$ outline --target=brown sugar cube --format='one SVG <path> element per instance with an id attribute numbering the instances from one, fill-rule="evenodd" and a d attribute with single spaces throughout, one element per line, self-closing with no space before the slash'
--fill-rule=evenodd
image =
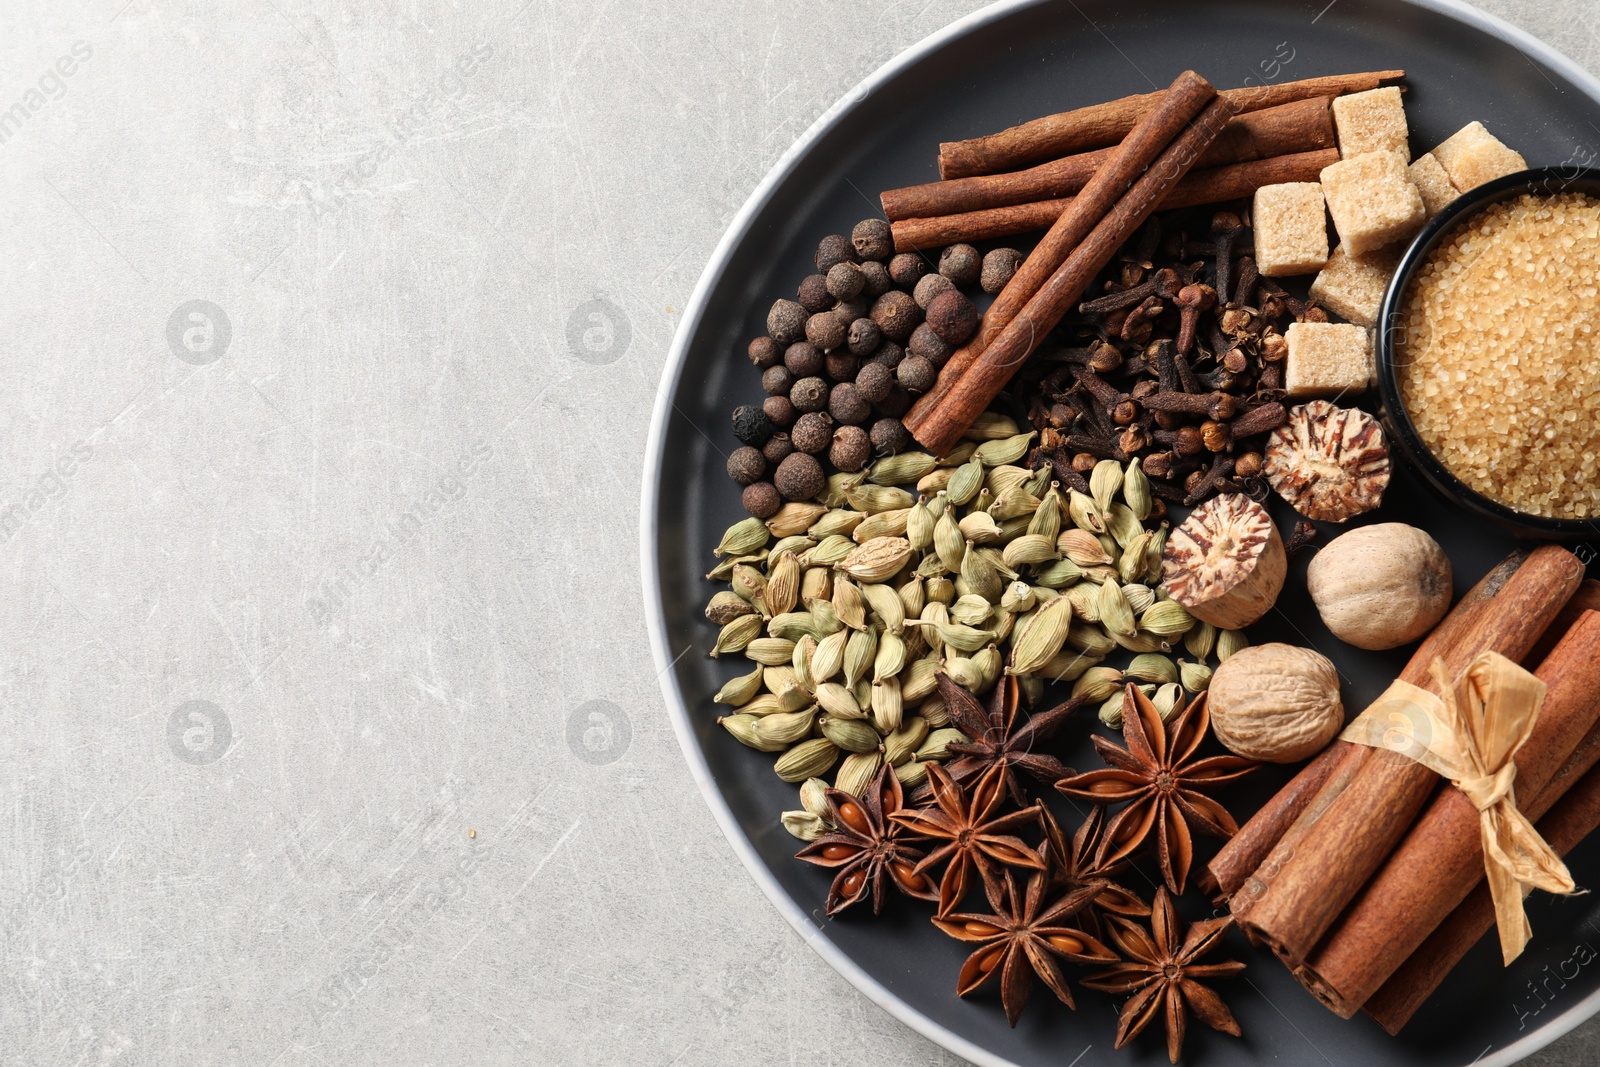
<path id="1" fill-rule="evenodd" d="M 1372 327 L 1376 325 L 1382 299 L 1399 260 L 1399 247 L 1394 246 L 1360 256 L 1351 255 L 1341 244 L 1333 252 L 1326 266 L 1311 284 L 1309 292 L 1312 298 L 1333 314 L 1362 327 Z"/>
<path id="2" fill-rule="evenodd" d="M 1437 159 L 1458 191 L 1465 192 L 1495 178 L 1527 169 L 1524 157 L 1512 150 L 1488 132 L 1481 122 L 1474 121 L 1435 148 L 1431 154 Z"/>
<path id="3" fill-rule="evenodd" d="M 1311 273 L 1320 269 L 1326 263 L 1329 252 L 1325 210 L 1321 189 L 1315 182 L 1273 184 L 1258 189 L 1253 198 L 1252 221 L 1257 269 L 1262 276 L 1274 277 Z"/>
<path id="4" fill-rule="evenodd" d="M 1363 326 L 1336 323 L 1296 322 L 1289 325 L 1286 336 L 1288 347 L 1284 381 L 1288 398 L 1330 397 L 1367 391 L 1374 379 L 1368 331 Z"/>
<path id="5" fill-rule="evenodd" d="M 1443 167 L 1432 153 L 1425 153 L 1414 161 L 1408 169 L 1409 177 L 1420 193 L 1429 219 L 1435 215 L 1460 195 Z"/>
<path id="6" fill-rule="evenodd" d="M 1324 169 L 1320 174 L 1322 190 L 1337 231 L 1348 252 L 1357 255 L 1376 250 L 1413 234 L 1426 219 L 1426 211 L 1420 194 L 1409 178 L 1405 159 L 1396 151 L 1377 151 L 1343 160 Z"/>
<path id="7" fill-rule="evenodd" d="M 1407 124 L 1400 87 L 1390 86 L 1338 97 L 1332 101 L 1332 112 L 1342 159 L 1347 159 L 1373 151 L 1398 151 L 1406 160 L 1410 159 Z"/>

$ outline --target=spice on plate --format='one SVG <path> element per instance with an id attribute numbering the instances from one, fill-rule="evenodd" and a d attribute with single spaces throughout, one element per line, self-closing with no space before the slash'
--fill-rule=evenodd
<path id="1" fill-rule="evenodd" d="M 1527 195 L 1487 207 L 1436 249 L 1415 280 L 1403 314 L 1404 346 L 1396 363 L 1404 405 L 1424 443 L 1446 468 L 1471 489 L 1521 512 L 1553 518 L 1584 519 L 1600 516 L 1600 441 L 1593 427 L 1600 414 L 1600 365 L 1593 359 L 1596 320 L 1600 320 L 1600 200 L 1576 192 L 1546 197 Z"/>

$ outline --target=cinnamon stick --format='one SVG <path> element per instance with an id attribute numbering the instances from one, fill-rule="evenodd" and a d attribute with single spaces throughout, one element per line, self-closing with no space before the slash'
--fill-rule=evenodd
<path id="1" fill-rule="evenodd" d="M 991 135 L 939 145 L 940 176 L 949 179 L 1013 170 L 1078 152 L 1118 143 L 1159 100 L 1159 92 L 1137 95 L 1036 119 Z M 1239 113 L 1251 112 L 1299 100 L 1368 90 L 1404 79 L 1404 71 L 1394 70 L 1321 77 L 1273 85 L 1226 90 L 1221 94 L 1235 104 Z"/>
<path id="2" fill-rule="evenodd" d="M 1177 137 L 1070 254 L 1008 325 L 959 378 L 912 434 L 935 455 L 947 452 L 996 396 L 1053 328 L 1078 303 L 1094 279 L 1151 214 L 1235 113 L 1235 105 L 1220 97 L 1212 101 L 1190 127 Z M 1082 214 L 1075 202 L 1065 226 Z M 951 370 L 948 363 L 940 378 Z"/>
<path id="3" fill-rule="evenodd" d="M 1338 920 L 1296 975 L 1328 1008 L 1349 1019 L 1485 877 L 1479 812 L 1459 789 L 1442 789 L 1388 860 Z M 1534 673 L 1548 686 L 1534 730 L 1516 756 L 1516 795 L 1526 799 L 1536 798 L 1600 717 L 1600 612 L 1586 611 Z"/>
<path id="4" fill-rule="evenodd" d="M 1398 1034 L 1472 947 L 1495 925 L 1495 908 L 1486 882 L 1479 884 L 1449 916 L 1364 1005 L 1365 1011 L 1391 1034 Z M 1593 730 L 1545 789 L 1522 809 L 1536 824 L 1539 833 L 1557 854 L 1565 856 L 1600 826 L 1600 738 L 1600 730 Z"/>
<path id="5" fill-rule="evenodd" d="M 1049 227 L 1073 204 L 1074 198 L 1066 197 L 947 215 L 899 220 L 891 224 L 896 251 L 906 252 L 964 242 L 970 243 L 1031 232 Z M 1159 205 L 1160 211 L 1217 203 L 1250 197 L 1260 187 L 1288 182 L 1317 181 L 1323 169 L 1339 161 L 1338 149 L 1329 148 L 1277 156 L 1195 171 L 1175 185 Z"/>
<path id="6" fill-rule="evenodd" d="M 1311 806 L 1322 814 L 1301 834 L 1292 829 L 1262 866 L 1276 866 L 1276 877 L 1267 883 L 1254 875 L 1231 905 L 1240 925 L 1269 946 L 1294 969 L 1299 967 L 1336 919 L 1394 849 L 1439 781 L 1433 771 L 1399 753 L 1351 744 L 1338 770 Z M 1520 662 L 1576 590 L 1583 576 L 1583 564 L 1570 552 L 1555 544 L 1535 549 L 1501 589 L 1486 612 L 1454 648 L 1438 650 L 1450 676 L 1455 678 L 1479 654 L 1491 650 Z M 1426 689 L 1434 684 L 1432 678 L 1408 677 L 1404 679 Z"/>
<path id="7" fill-rule="evenodd" d="M 1222 848 L 1208 866 L 1208 892 L 1221 904 L 1237 894 L 1314 801 L 1351 747 L 1349 743 L 1336 740 L 1258 811 Z M 1415 683 L 1428 677 L 1433 656 L 1462 643 L 1513 575 L 1526 562 L 1527 552 L 1514 552 L 1479 580 L 1445 617 L 1415 654 L 1399 677 Z"/>
<path id="8" fill-rule="evenodd" d="M 1161 106 L 1151 109 L 1117 149 L 1102 164 L 1070 209 L 1049 222 L 1049 229 L 984 315 L 978 335 L 950 358 L 935 385 L 904 418 L 904 425 L 915 436 L 991 337 L 1014 318 L 1068 256 L 1090 234 L 1101 219 L 1111 211 L 1133 182 L 1141 177 L 1199 113 L 1217 97 L 1216 89 L 1198 75 L 1187 70 L 1172 83 Z"/>
<path id="9" fill-rule="evenodd" d="M 1600 580 L 1589 579 L 1581 583 L 1578 590 L 1523 663 L 1537 664 L 1550 654 L 1555 645 L 1585 611 L 1600 611 Z"/>
<path id="10" fill-rule="evenodd" d="M 1065 197 L 1077 193 L 1116 150 L 1106 148 L 1068 156 L 1026 170 L 943 181 L 885 191 L 879 196 L 886 218 L 892 221 L 954 214 Z M 1336 143 L 1330 108 L 1331 96 L 1296 101 L 1234 117 L 1195 165 L 1197 170 L 1331 147 Z"/>

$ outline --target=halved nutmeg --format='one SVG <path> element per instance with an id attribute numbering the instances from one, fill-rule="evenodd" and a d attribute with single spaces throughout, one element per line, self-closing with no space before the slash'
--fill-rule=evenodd
<path id="1" fill-rule="evenodd" d="M 1315 521 L 1341 522 L 1379 506 L 1390 479 L 1391 464 L 1383 433 L 1376 420 L 1362 410 L 1341 408 L 1327 401 L 1317 400 L 1290 410 L 1287 421 L 1273 432 L 1264 457 L 1264 473 L 1271 487 L 1300 513 Z"/>
<path id="2" fill-rule="evenodd" d="M 1163 580 L 1172 597 L 1195 617 L 1224 630 L 1236 630 L 1258 621 L 1274 603 L 1286 577 L 1287 559 L 1282 541 L 1266 509 L 1242 494 L 1228 492 L 1199 505 L 1169 537 L 1163 555 Z"/>

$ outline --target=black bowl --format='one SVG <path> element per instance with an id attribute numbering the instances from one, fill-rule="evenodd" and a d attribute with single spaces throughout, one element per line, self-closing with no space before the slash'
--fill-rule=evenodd
<path id="1" fill-rule="evenodd" d="M 1546 196 L 1564 192 L 1581 192 L 1600 199 L 1600 170 L 1563 166 L 1524 171 L 1495 179 L 1464 193 L 1429 221 L 1404 254 L 1387 289 L 1381 306 L 1376 344 L 1382 419 L 1393 446 L 1435 489 L 1457 507 L 1523 537 L 1544 540 L 1574 541 L 1600 536 L 1600 519 L 1558 519 L 1521 512 L 1475 491 L 1451 473 L 1423 442 L 1405 407 L 1398 379 L 1397 360 L 1403 357 L 1403 310 L 1410 283 L 1436 247 L 1460 225 L 1487 206 L 1529 193 Z"/>

